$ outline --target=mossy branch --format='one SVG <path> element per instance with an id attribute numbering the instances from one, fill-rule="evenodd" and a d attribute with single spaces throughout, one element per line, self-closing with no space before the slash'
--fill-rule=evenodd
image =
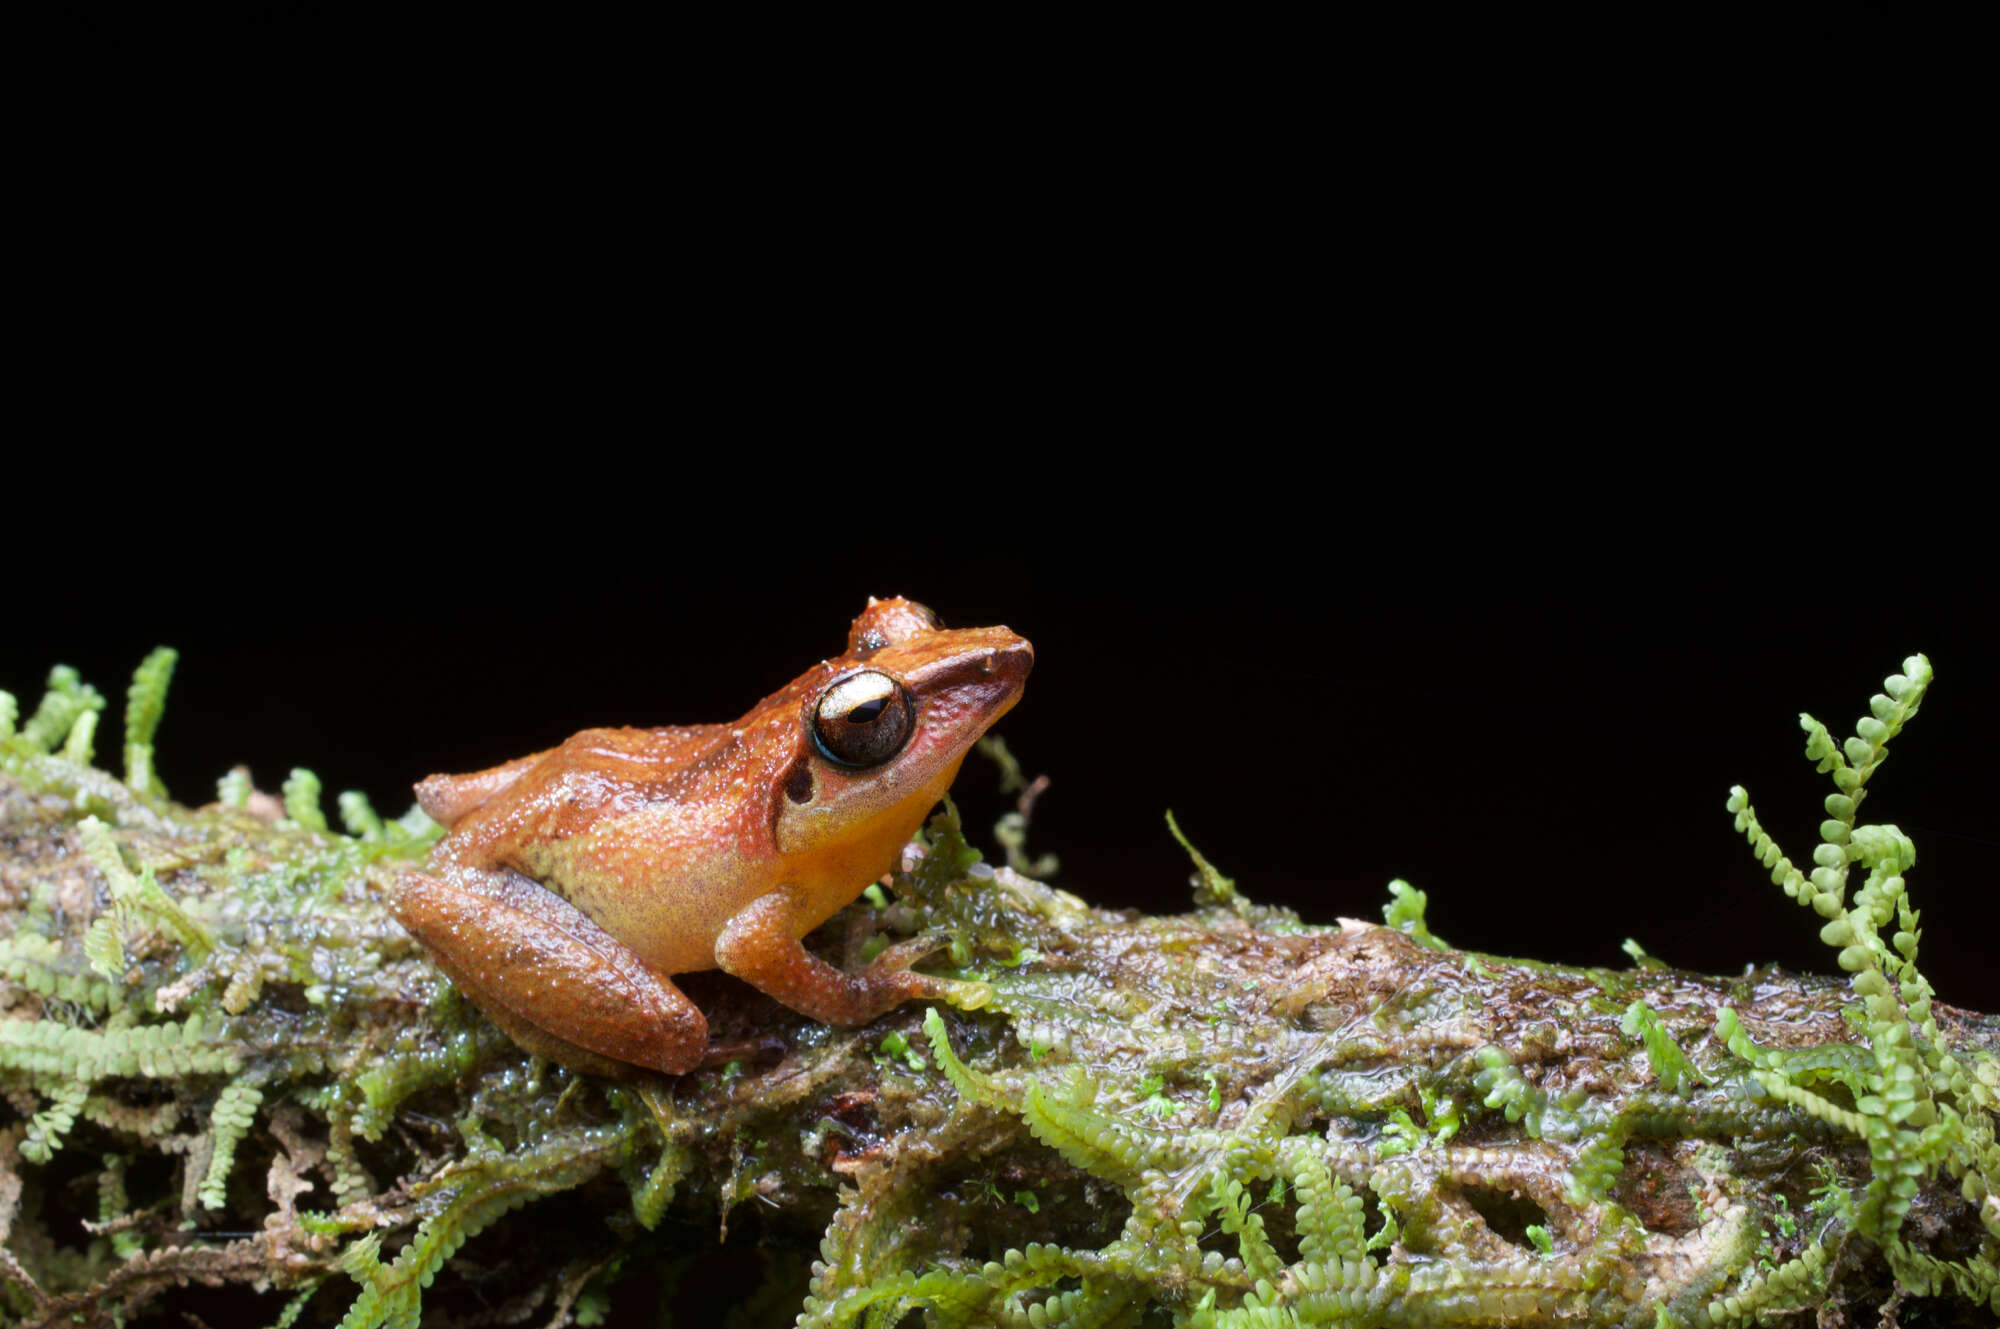
<path id="1" fill-rule="evenodd" d="M 672 1080 L 582 1077 L 524 1054 L 461 999 L 383 910 L 382 897 L 437 833 L 419 814 L 387 821 L 356 794 L 338 799 L 343 836 L 328 825 L 317 778 L 295 770 L 277 800 L 232 775 L 217 806 L 189 811 L 161 798 L 149 761 L 172 657 L 154 654 L 128 694 L 124 779 L 78 764 L 102 698 L 60 669 L 29 721 L 0 693 L 0 814 L 11 845 L 31 846 L 0 875 L 0 1318 L 41 1327 L 170 1319 L 207 1285 L 258 1290 L 269 1323 L 367 1329 L 593 1317 L 627 1297 L 634 1268 L 700 1277 L 713 1230 L 762 1236 L 769 1284 L 809 1329 L 900 1324 L 1052 1326 L 1732 1325 L 1802 1323 L 1821 1311 L 1862 1323 L 1887 1299 L 1934 1298 L 1933 1319 L 1998 1309 L 2000 1020 L 1943 1007 L 1920 971 L 1908 838 L 1856 818 L 1872 779 L 1931 684 L 1928 662 L 1913 656 L 1844 743 L 1807 717 L 1808 756 L 1836 782 L 1810 872 L 1791 866 L 1739 789 L 1729 804 L 1755 855 L 1819 921 L 1847 980 L 1686 975 L 1648 958 L 1631 971 L 1582 970 L 1455 951 L 1428 930 L 1426 893 L 1393 882 L 1384 926 L 1317 927 L 1252 902 L 1173 828 L 1195 863 L 1197 912 L 1161 919 L 1107 914 L 977 854 L 949 810 L 909 850 L 891 893 L 857 905 L 813 942 L 837 962 L 857 963 L 874 929 L 948 931 L 951 976 L 985 1001 L 978 1011 L 906 1006 L 859 1030 L 826 1029 L 729 984 L 688 985 L 740 1056 Z M 42 1223 L 48 1198 L 91 1197 L 88 1247 L 64 1246 Z M 1033 864 L 1020 811 L 1007 857 Z"/>

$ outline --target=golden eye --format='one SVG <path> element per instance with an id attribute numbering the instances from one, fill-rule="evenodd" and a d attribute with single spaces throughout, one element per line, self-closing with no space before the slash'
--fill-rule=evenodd
<path id="1" fill-rule="evenodd" d="M 906 690 L 894 679 L 879 671 L 863 670 L 836 681 L 824 691 L 813 709 L 811 726 L 814 741 L 822 756 L 839 767 L 862 768 L 878 765 L 895 756 L 905 745 L 913 729 L 913 704 Z"/>

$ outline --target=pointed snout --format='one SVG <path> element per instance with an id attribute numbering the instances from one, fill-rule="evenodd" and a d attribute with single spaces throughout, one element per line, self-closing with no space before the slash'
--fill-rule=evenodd
<path id="1" fill-rule="evenodd" d="M 971 688 L 996 694 L 1017 693 L 1032 668 L 1034 657 L 1031 643 L 1004 627 L 950 631 L 937 636 L 951 638 L 950 649 L 906 672 L 905 683 L 919 695 L 930 695 L 952 689 Z"/>

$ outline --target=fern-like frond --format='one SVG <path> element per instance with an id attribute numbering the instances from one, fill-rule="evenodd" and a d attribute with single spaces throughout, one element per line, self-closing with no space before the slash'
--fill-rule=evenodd
<path id="1" fill-rule="evenodd" d="M 1209 1203 L 1223 1231 L 1237 1238 L 1242 1262 L 1249 1276 L 1255 1279 L 1274 1279 L 1281 1273 L 1282 1264 L 1265 1231 L 1263 1217 L 1255 1211 L 1253 1197 L 1242 1181 L 1219 1171 L 1212 1175 Z"/>
<path id="2" fill-rule="evenodd" d="M 1428 902 L 1428 894 L 1401 879 L 1391 880 L 1388 886 L 1392 899 L 1382 910 L 1386 925 L 1407 933 L 1421 945 L 1434 950 L 1448 950 L 1448 944 L 1430 932 L 1425 918 Z"/>
<path id="3" fill-rule="evenodd" d="M 282 796 L 287 819 L 301 829 L 311 832 L 325 833 L 329 828 L 321 804 L 322 786 L 318 776 L 308 768 L 294 768 L 282 786 Z"/>
<path id="4" fill-rule="evenodd" d="M 95 710 L 85 710 L 77 715 L 64 741 L 62 755 L 65 760 L 82 767 L 90 767 L 94 760 L 94 738 L 99 713 Z"/>
<path id="5" fill-rule="evenodd" d="M 1692 1086 L 1698 1078 L 1692 1065 L 1644 1000 L 1635 998 L 1628 1007 L 1621 1022 L 1621 1030 L 1629 1037 L 1638 1036 L 1645 1047 L 1652 1070 L 1663 1089 L 1669 1094 L 1679 1094 L 1685 1086 Z"/>
<path id="6" fill-rule="evenodd" d="M 1811 1305 L 1826 1280 L 1826 1250 L 1816 1240 L 1798 1256 L 1770 1271 L 1752 1278 L 1738 1292 L 1712 1300 L 1706 1308 L 1710 1321 L 1717 1329 L 1760 1321 Z"/>
<path id="7" fill-rule="evenodd" d="M 1366 1260 L 1363 1200 L 1343 1183 L 1336 1182 L 1324 1161 L 1314 1151 L 1295 1147 L 1290 1150 L 1290 1175 L 1297 1198 L 1295 1217 L 1301 1256 L 1305 1262 L 1336 1267 Z"/>
<path id="8" fill-rule="evenodd" d="M 1944 1039 L 1932 1012 L 1933 992 L 1915 963 L 1920 932 L 1903 876 L 1915 865 L 1915 845 L 1893 825 L 1856 824 L 1868 781 L 1887 758 L 1887 745 L 1917 712 L 1933 676 L 1930 662 L 1916 654 L 1888 679 L 1844 744 L 1810 715 L 1800 715 L 1808 757 L 1834 780 L 1809 878 L 1785 877 L 1786 889 L 1827 920 L 1820 933 L 1852 980 L 1868 1048 L 1782 1051 L 1761 1048 L 1748 1038 L 1734 1009 L 1724 1008 L 1715 1020 L 1715 1036 L 1752 1068 L 1750 1075 L 1768 1095 L 1867 1142 L 1871 1174 L 1856 1201 L 1834 1186 L 1828 1198 L 1839 1219 L 1882 1248 L 1904 1286 L 1922 1282 L 1923 1270 L 1901 1238 L 1903 1222 L 1923 1181 L 1942 1170 L 1959 1179 L 1967 1200 L 1984 1202 L 2000 1169 L 2000 1150 L 1994 1149 L 1991 1102 Z M 1717 1322 L 1737 1323 L 1804 1304 L 1821 1272 L 1796 1261 L 1709 1307 Z M 1728 805 L 1766 863 L 1776 853 L 1738 787 Z M 1851 1109 L 1808 1086 L 1832 1078 L 1853 1094 Z M 1845 895 L 1850 868 L 1858 863 L 1868 874 L 1850 902 Z"/>
<path id="9" fill-rule="evenodd" d="M 164 796 L 166 792 L 154 769 L 154 737 L 164 713 L 166 696 L 177 659 L 177 651 L 163 646 L 152 651 L 138 667 L 128 690 L 125 714 L 125 783 L 136 792 Z"/>
<path id="10" fill-rule="evenodd" d="M 673 1197 L 677 1183 L 687 1172 L 691 1161 L 686 1150 L 668 1143 L 652 1167 L 645 1172 L 642 1181 L 631 1189 L 633 1210 L 641 1225 L 650 1230 L 657 1227 Z"/>
<path id="11" fill-rule="evenodd" d="M 219 1093 L 210 1121 L 210 1130 L 213 1142 L 209 1165 L 199 1190 L 199 1199 L 203 1206 L 212 1210 L 223 1208 L 228 1175 L 232 1165 L 236 1145 L 248 1132 L 262 1098 L 262 1089 L 254 1082 L 246 1078 L 233 1081 Z"/>
<path id="12" fill-rule="evenodd" d="M 47 1105 L 30 1119 L 26 1134 L 20 1145 L 21 1156 L 33 1162 L 47 1163 L 73 1125 L 88 1095 L 88 1084 L 81 1082 L 70 1082 L 55 1089 Z"/>
<path id="13" fill-rule="evenodd" d="M 108 910 L 93 921 L 85 936 L 82 947 L 93 971 L 110 981 L 119 981 L 126 967 L 123 932 L 116 910 Z"/>
<path id="14" fill-rule="evenodd" d="M 72 1027 L 48 1020 L 0 1020 L 0 1068 L 87 1082 L 111 1076 L 142 1076 L 150 1078 L 215 1073 L 235 1074 L 241 1070 L 242 1049 L 234 1041 L 208 1031 L 206 1018 L 197 1012 L 181 1022 L 170 1021 L 112 1029 L 96 1030 Z"/>
<path id="15" fill-rule="evenodd" d="M 365 794 L 359 791 L 349 790 L 338 795 L 337 807 L 347 833 L 362 840 L 371 842 L 380 840 L 384 834 L 383 823 Z"/>
<path id="16" fill-rule="evenodd" d="M 252 779 L 247 768 L 238 765 L 217 780 L 217 801 L 225 807 L 240 810 L 247 807 L 253 788 Z"/>
<path id="17" fill-rule="evenodd" d="M 114 904 L 121 914 L 121 926 L 135 919 L 174 937 L 197 963 L 213 949 L 215 941 L 205 926 L 181 909 L 159 884 L 149 867 L 135 875 L 126 868 L 110 828 L 93 815 L 78 823 L 77 832 L 87 856 L 105 879 Z"/>
<path id="18" fill-rule="evenodd" d="M 965 1065 L 952 1048 L 943 1018 L 934 1007 L 926 1010 L 923 1027 L 930 1041 L 941 1068 L 949 1081 L 963 1098 L 991 1107 L 1012 1107 L 1011 1095 L 993 1079 Z"/>
<path id="19" fill-rule="evenodd" d="M 440 1267 L 467 1241 L 504 1214 L 542 1195 L 573 1188 L 615 1161 L 627 1142 L 629 1127 L 610 1126 L 555 1132 L 519 1153 L 482 1155 L 443 1169 L 431 1188 L 456 1190 L 448 1206 L 423 1223 L 391 1264 L 383 1266 L 376 1251 L 359 1241 L 342 1259 L 343 1267 L 364 1284 L 362 1292 L 342 1323 L 342 1329 L 417 1329 L 421 1312 L 421 1289 L 430 1283 Z"/>
<path id="20" fill-rule="evenodd" d="M 21 728 L 19 736 L 41 752 L 53 752 L 66 740 L 78 718 L 85 713 L 93 713 L 104 708 L 104 698 L 91 686 L 82 682 L 76 669 L 65 665 L 57 665 L 51 669 L 47 679 L 47 688 L 35 712 Z"/>

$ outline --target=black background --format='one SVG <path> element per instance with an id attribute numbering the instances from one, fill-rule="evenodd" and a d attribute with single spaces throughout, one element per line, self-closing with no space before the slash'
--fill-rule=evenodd
<path id="1" fill-rule="evenodd" d="M 1988 953 L 2000 848 L 1989 764 L 2000 740 L 1999 655 L 1981 573 L 1939 553 L 1923 563 L 1886 547 L 1845 562 L 1807 540 L 1759 545 L 1760 512 L 1639 516 L 1611 488 L 1542 507 L 1503 494 L 1450 511 L 1377 488 L 1345 493 L 1329 456 L 1303 454 L 1260 470 L 1215 465 L 1258 486 L 1157 487 L 1162 457 L 1131 459 L 1138 482 L 1038 504 L 1035 475 L 967 479 L 836 467 L 684 515 L 643 484 L 620 496 L 564 494 L 518 525 L 430 500 L 345 525 L 341 504 L 253 482 L 235 512 L 245 524 L 206 568 L 117 577 L 96 567 L 42 607 L 34 637 L 0 651 L 0 680 L 30 709 L 49 663 L 68 661 L 115 699 L 97 747 L 112 762 L 124 679 L 156 641 L 182 651 L 160 739 L 160 770 L 177 798 L 206 802 L 217 775 L 241 760 L 272 790 L 294 764 L 314 768 L 328 791 L 361 788 L 385 814 L 403 811 L 413 779 L 497 763 L 589 725 L 689 723 L 730 719 L 841 643 L 867 595 L 910 594 L 958 625 L 1004 622 L 1034 640 L 1038 660 L 1024 700 L 1000 727 L 1027 769 L 1052 776 L 1030 842 L 1063 860 L 1056 882 L 1095 904 L 1173 911 L 1186 905 L 1188 866 L 1161 821 L 1171 807 L 1195 843 L 1254 899 L 1291 904 L 1309 921 L 1377 917 L 1394 876 L 1430 892 L 1430 923 L 1455 945 L 1566 962 L 1623 966 L 1627 936 L 1671 964 L 1720 973 L 1767 961 L 1833 973 L 1817 922 L 1770 885 L 1730 826 L 1725 791 L 1741 781 L 1794 859 L 1809 858 L 1829 783 L 1804 760 L 1796 712 L 1809 709 L 1843 736 L 1907 652 L 1926 650 L 1939 676 L 1919 718 L 1893 746 L 1863 817 L 1900 823 L 1920 848 L 1910 887 L 1924 917 L 1922 962 L 1946 1002 L 2000 1010 L 2000 976 Z M 957 789 L 981 840 L 1002 804 L 989 766 L 971 760 Z M 325 559 L 285 548 L 301 529 L 331 542 Z"/>
<path id="2" fill-rule="evenodd" d="M 1719 972 L 1766 960 L 1826 970 L 1815 919 L 1766 883 L 1721 806 L 1742 781 L 1795 859 L 1809 856 L 1828 782 L 1799 757 L 1801 708 L 1844 733 L 1908 651 L 1928 651 L 1940 678 L 1864 809 L 1916 836 L 1925 964 L 1946 1000 L 2000 1009 L 2000 971 L 1983 952 L 2000 865 L 1991 483 L 1955 473 L 1955 456 L 1992 433 L 1976 339 L 1962 336 L 1967 174 L 1855 93 L 1849 65 L 1805 58 L 1786 24 L 1768 59 L 1829 81 L 1828 93 L 1671 77 L 1606 120 L 1569 80 L 1627 78 L 1616 58 L 1431 107 L 1432 39 L 1388 51 L 1385 88 L 1339 79 L 1330 134 L 1319 78 L 1263 81 L 1231 117 L 1161 65 L 1172 95 L 1063 109 L 999 100 L 946 126 L 888 105 L 864 149 L 789 120 L 755 151 L 697 132 L 665 177 L 515 105 L 521 121 L 382 165 L 356 147 L 345 101 L 287 127 L 298 142 L 247 155 L 227 136 L 189 152 L 142 119 L 102 174 L 131 192 L 118 207 L 47 204 L 18 376 L 41 411 L 8 458 L 0 681 L 30 707 L 49 663 L 67 660 L 112 694 L 155 642 L 182 650 L 158 759 L 171 790 L 196 802 L 239 760 L 271 789 L 297 764 L 394 812 L 417 777 L 504 761 L 587 725 L 725 720 L 839 645 L 867 595 L 911 594 L 956 624 L 1007 622 L 1037 644 L 1035 677 L 1003 730 L 1028 768 L 1053 776 L 1033 840 L 1064 859 L 1060 884 L 1097 903 L 1167 909 L 1184 903 L 1186 866 L 1160 822 L 1166 808 L 1245 892 L 1321 919 L 1376 916 L 1392 876 L 1430 891 L 1435 930 L 1460 945 L 1575 962 L 1619 963 L 1627 935 L 1667 961 Z M 976 763 L 960 793 L 980 825 L 999 807 Z M 1481 41 L 1450 58 L 1482 69 Z"/>
<path id="3" fill-rule="evenodd" d="M 546 86 L 544 63 L 466 58 L 458 35 L 401 97 L 351 73 L 300 89 L 290 61 L 235 61 L 278 82 L 268 97 L 169 66 L 175 91 L 78 145 L 58 135 L 90 98 L 61 101 L 29 137 L 51 164 L 22 182 L 0 550 L 0 683 L 31 708 L 50 663 L 68 661 L 114 698 L 97 749 L 114 766 L 124 680 L 155 643 L 181 649 L 158 764 L 175 796 L 199 803 L 237 761 L 274 789 L 295 764 L 398 812 L 414 779 L 531 752 L 585 725 L 726 720 L 828 653 L 869 594 L 919 597 L 955 624 L 1005 622 L 1036 642 L 1036 674 L 1002 730 L 1029 769 L 1051 775 L 1032 842 L 1063 857 L 1057 883 L 1100 905 L 1183 908 L 1188 867 L 1160 820 L 1166 808 L 1246 893 L 1318 920 L 1376 918 L 1397 875 L 1430 892 L 1434 929 L 1459 946 L 1614 966 L 1627 936 L 1671 963 L 1723 973 L 1766 960 L 1832 974 L 1816 918 L 1767 883 L 1721 805 L 1739 781 L 1795 859 L 1809 856 L 1828 783 L 1800 757 L 1802 708 L 1843 734 L 1908 651 L 1928 651 L 1939 679 L 1863 810 L 1914 835 L 1925 966 L 1945 1002 L 2000 1011 L 1993 889 L 2000 880 L 2000 644 L 1995 633 L 1990 484 L 1955 473 L 1954 452 L 1991 447 L 1974 228 L 1985 215 L 1954 126 L 1979 122 L 1933 43 L 1906 56 L 1867 9 L 1763 32 L 1560 26 L 1521 49 L 1432 21 L 1391 41 L 1298 42 L 1295 70 L 1262 31 L 1237 48 L 1155 56 L 1137 28 L 966 89 L 961 64 L 931 51 L 902 69 L 941 87 L 859 76 L 753 124 L 766 84 L 721 57 L 724 88 L 659 91 L 653 42 L 623 78 L 590 50 L 583 96 Z M 977 760 L 955 791 L 976 829 L 1002 808 Z"/>

